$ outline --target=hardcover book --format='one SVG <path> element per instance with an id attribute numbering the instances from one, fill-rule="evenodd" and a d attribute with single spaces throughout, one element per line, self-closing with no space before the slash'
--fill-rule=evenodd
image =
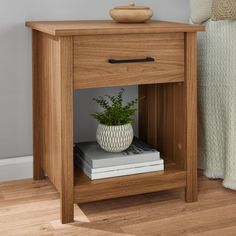
<path id="1" fill-rule="evenodd" d="M 164 161 L 160 157 L 160 153 L 156 150 L 152 148 L 135 137 L 132 145 L 125 151 L 118 153 L 109 153 L 102 150 L 99 145 L 95 142 L 91 142 L 77 143 L 75 146 L 75 164 L 79 166 L 88 177 L 93 180 L 114 177 L 136 174 L 145 173 L 164 170 Z"/>

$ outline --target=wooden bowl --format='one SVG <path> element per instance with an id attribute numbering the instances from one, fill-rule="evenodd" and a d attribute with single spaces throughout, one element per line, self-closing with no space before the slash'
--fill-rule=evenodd
<path id="1" fill-rule="evenodd" d="M 110 10 L 110 15 L 112 18 L 114 20 L 120 23 L 143 23 L 147 21 L 153 16 L 153 12 L 149 7 L 143 6 L 137 6 L 133 3 L 130 3 L 128 6 L 124 6 L 116 7 Z"/>

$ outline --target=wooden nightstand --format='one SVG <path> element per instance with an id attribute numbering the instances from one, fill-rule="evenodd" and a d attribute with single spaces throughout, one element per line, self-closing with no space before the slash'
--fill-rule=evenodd
<path id="1" fill-rule="evenodd" d="M 43 179 L 45 173 L 60 193 L 61 201 L 61 219 L 63 223 L 73 222 L 74 216 L 74 203 L 79 203 L 139 194 L 183 187 L 186 187 L 186 202 L 197 201 L 197 90 L 196 67 L 196 32 L 204 30 L 204 26 L 154 21 L 144 24 L 119 24 L 112 21 L 57 21 L 53 22 L 27 22 L 26 26 L 33 28 L 33 130 L 34 180 Z M 142 174 L 101 180 L 91 181 L 73 165 L 73 89 L 79 89 L 115 86 L 125 86 L 128 85 L 139 85 L 139 96 L 145 96 L 145 101 L 140 104 L 139 128 L 140 138 L 152 145 L 160 151 L 165 160 L 165 171 L 157 173 Z"/>

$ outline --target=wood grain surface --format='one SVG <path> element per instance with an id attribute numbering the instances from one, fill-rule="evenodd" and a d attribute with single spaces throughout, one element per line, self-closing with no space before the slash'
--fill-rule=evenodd
<path id="1" fill-rule="evenodd" d="M 163 157 L 168 160 L 171 160 L 179 166 L 179 168 L 185 169 L 186 165 L 186 145 L 185 132 L 186 128 L 185 121 L 186 121 L 185 116 L 184 95 L 184 83 L 178 83 L 143 85 L 139 85 L 139 97 L 145 97 L 139 104 L 139 137 L 159 150 Z"/>
<path id="2" fill-rule="evenodd" d="M 35 180 L 39 180 L 44 178 L 43 161 L 42 157 L 44 148 L 43 141 L 43 134 L 41 124 L 44 125 L 42 124 L 43 114 L 43 105 L 42 103 L 41 105 L 43 93 L 42 95 L 43 86 L 43 82 L 39 79 L 40 75 L 41 72 L 39 71 L 40 67 L 40 63 L 39 50 L 40 50 L 39 46 L 39 42 L 38 38 L 40 34 L 41 33 L 33 29 L 32 34 L 32 97 L 33 123 L 33 154 L 34 158 L 33 163 L 33 176 Z"/>
<path id="3" fill-rule="evenodd" d="M 75 174 L 75 178 L 74 199 L 75 203 L 80 203 L 100 200 L 134 195 L 165 190 L 170 189 L 185 187 L 186 185 L 186 172 L 178 168 L 175 163 L 166 161 L 165 166 L 165 171 L 142 174 L 133 175 L 121 177 L 111 178 L 100 180 L 95 180 L 91 181 L 80 169 L 76 169 Z"/>
<path id="4" fill-rule="evenodd" d="M 60 97 L 54 99 L 59 99 L 60 103 L 60 113 L 57 115 L 60 116 L 60 130 L 61 142 L 59 147 L 60 149 L 61 163 L 60 170 L 53 169 L 55 172 L 58 171 L 60 172 L 61 190 L 61 217 L 62 223 L 69 223 L 74 221 L 74 198 L 73 194 L 74 190 L 74 175 L 73 142 L 74 144 L 73 137 L 73 58 L 72 54 L 73 46 L 73 41 L 72 37 L 60 37 L 59 44 L 60 42 L 60 57 L 59 55 L 60 61 L 59 67 L 60 75 Z"/>
<path id="5" fill-rule="evenodd" d="M 186 201 L 190 202 L 197 201 L 197 170 L 198 162 L 197 158 L 198 154 L 197 145 L 197 88 L 197 37 L 196 33 L 186 33 L 185 38 L 185 45 L 186 49 L 185 50 L 186 54 L 185 58 L 186 64 L 185 71 L 185 75 L 186 79 L 184 85 L 185 86 L 184 93 L 185 93 L 184 98 L 184 105 L 186 108 L 185 112 L 186 118 L 185 117 L 186 125 L 185 135 L 186 143 L 186 164 L 187 176 L 186 197 Z"/>
<path id="6" fill-rule="evenodd" d="M 124 25 L 115 23 L 111 21 L 58 21 L 56 22 L 29 22 L 25 24 L 33 29 L 33 96 L 34 180 L 41 180 L 45 173 L 60 193 L 61 205 L 61 219 L 63 223 L 73 222 L 74 202 L 85 202 L 152 192 L 181 187 L 186 187 L 186 198 L 188 202 L 196 201 L 197 197 L 197 105 L 196 62 L 196 31 L 204 30 L 204 26 L 198 26 L 176 23 L 153 21 L 146 24 L 134 24 Z M 139 126 L 140 130 L 140 137 L 161 151 L 164 159 L 172 165 L 167 164 L 164 172 L 115 178 L 93 182 L 73 168 L 73 89 L 131 85 L 139 85 L 139 94 L 147 99 L 140 106 Z M 155 58 L 154 62 L 123 64 L 109 64 L 107 59 L 139 59 L 149 57 Z"/>
<path id="7" fill-rule="evenodd" d="M 222 181 L 218 180 L 209 180 L 202 176 L 199 177 L 199 198 L 198 202 L 190 203 L 184 203 L 184 190 L 180 189 L 155 193 L 102 201 L 84 204 L 80 204 L 80 207 L 75 206 L 75 222 L 71 224 L 61 225 L 59 216 L 60 208 L 60 198 L 58 192 L 47 179 L 38 181 L 24 180 L 5 183 L 0 183 L 0 235 L 5 236 L 25 236 L 40 235 L 73 236 L 80 235 L 103 236 L 155 236 L 159 235 L 166 236 L 185 236 L 189 235 L 204 236 L 236 236 L 236 192 L 222 188 Z"/>
<path id="8" fill-rule="evenodd" d="M 42 169 L 46 172 L 50 179 L 55 185 L 59 191 L 61 190 L 60 167 L 61 167 L 60 144 L 61 140 L 60 125 L 60 84 L 57 78 L 59 77 L 59 41 L 45 34 L 34 31 L 33 35 L 33 82 L 33 123 L 34 163 L 34 175 L 35 179 L 42 179 Z"/>
<path id="9" fill-rule="evenodd" d="M 34 78 L 33 89 L 34 123 L 33 129 L 34 131 L 34 179 L 41 179 L 44 171 L 61 194 L 61 208 L 62 222 L 67 223 L 73 221 L 73 132 L 73 126 L 72 122 L 73 118 L 73 96 L 72 37 L 63 37 L 57 38 L 38 32 L 34 32 L 33 49 L 34 67 L 33 72 Z"/>
<path id="10" fill-rule="evenodd" d="M 194 25 L 179 23 L 172 22 L 158 21 L 153 20 L 144 24 L 120 24 L 115 22 L 111 20 L 87 20 L 83 21 L 30 21 L 26 22 L 26 26 L 53 36 L 63 36 L 86 35 L 92 35 L 122 34 L 126 34 L 159 33 L 187 32 L 191 32 L 204 31 L 205 26 L 194 24 Z"/>
<path id="11" fill-rule="evenodd" d="M 142 34 L 138 35 L 134 34 L 129 36 L 125 35 L 108 35 L 86 36 L 80 36 L 74 37 L 74 86 L 76 89 L 87 88 L 113 86 L 121 86 L 137 84 L 145 84 L 162 83 L 184 81 L 184 33 L 170 33 L 168 34 Z M 152 62 L 111 64 L 107 61 L 110 59 L 122 60 L 133 59 L 140 59 L 150 57 L 156 60 Z"/>

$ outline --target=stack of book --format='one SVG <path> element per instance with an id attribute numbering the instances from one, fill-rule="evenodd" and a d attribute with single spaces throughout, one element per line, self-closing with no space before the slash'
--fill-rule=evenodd
<path id="1" fill-rule="evenodd" d="M 100 147 L 96 142 L 84 142 L 75 144 L 75 164 L 80 167 L 83 171 L 91 180 L 122 176 L 136 174 L 152 172 L 160 171 L 164 170 L 164 164 L 163 159 L 160 158 L 160 153 L 156 150 L 147 145 L 137 138 L 134 138 L 133 142 L 130 147 L 126 150 L 122 152 L 118 153 L 110 153 L 103 150 Z"/>

